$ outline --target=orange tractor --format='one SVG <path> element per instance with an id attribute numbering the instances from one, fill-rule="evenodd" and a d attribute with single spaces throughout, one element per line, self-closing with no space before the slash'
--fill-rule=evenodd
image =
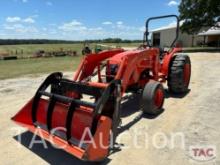
<path id="1" fill-rule="evenodd" d="M 146 23 L 146 30 L 143 45 L 134 50 L 115 49 L 92 54 L 84 57 L 75 74 L 73 80 L 66 79 L 62 77 L 62 73 L 59 72 L 50 74 L 39 88 L 34 97 L 11 119 L 20 125 L 25 127 L 30 131 L 49 141 L 58 146 L 62 146 L 64 150 L 80 159 L 90 161 L 100 161 L 107 157 L 111 148 L 114 146 L 118 132 L 118 128 L 120 121 L 120 110 L 121 100 L 125 97 L 127 92 L 137 93 L 141 91 L 142 95 L 140 106 L 144 114 L 157 115 L 161 113 L 164 101 L 164 89 L 162 83 L 168 82 L 169 91 L 177 94 L 187 92 L 190 80 L 191 70 L 190 58 L 186 55 L 178 54 L 182 49 L 174 46 L 178 38 L 179 28 L 179 20 L 177 16 L 173 15 L 149 18 Z M 169 51 L 164 51 L 151 45 L 148 40 L 148 23 L 154 19 L 167 18 L 172 17 L 177 18 L 177 26 L 176 37 L 173 42 Z"/>

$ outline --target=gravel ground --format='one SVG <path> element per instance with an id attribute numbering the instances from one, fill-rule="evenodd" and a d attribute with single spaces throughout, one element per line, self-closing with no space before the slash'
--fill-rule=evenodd
<path id="1" fill-rule="evenodd" d="M 111 154 L 102 164 L 118 164 L 163 165 L 165 164 L 174 165 L 178 164 L 185 165 L 191 164 L 220 165 L 220 158 L 218 154 L 220 150 L 220 122 L 219 118 L 220 114 L 220 53 L 190 53 L 192 64 L 192 76 L 189 93 L 184 96 L 174 96 L 167 94 L 163 113 L 155 118 L 147 117 L 143 117 L 139 115 L 137 106 L 138 100 L 135 98 L 123 104 L 122 115 L 122 126 L 121 133 L 118 139 L 118 143 L 122 144 L 121 149 Z M 61 150 L 55 149 L 48 144 L 48 149 L 44 149 L 42 144 L 37 144 L 31 149 L 28 148 L 30 142 L 33 135 L 25 130 L 19 133 L 12 129 L 17 126 L 9 119 L 34 95 L 37 88 L 46 76 L 46 75 L 35 77 L 28 76 L 15 79 L 0 80 L 0 145 L 0 164 L 51 164 L 89 164 L 78 160 L 72 156 Z M 215 159 L 205 162 L 199 162 L 192 159 L 189 154 L 189 146 L 215 146 L 217 154 Z M 172 135 L 179 134 L 173 148 L 171 144 Z M 15 139 L 21 134 L 22 141 L 21 144 Z M 64 73 L 68 77 L 72 77 L 72 73 Z M 138 146 L 135 148 L 133 141 L 136 141 Z M 156 148 L 154 144 L 158 144 Z M 182 136 L 183 140 L 180 139 Z"/>

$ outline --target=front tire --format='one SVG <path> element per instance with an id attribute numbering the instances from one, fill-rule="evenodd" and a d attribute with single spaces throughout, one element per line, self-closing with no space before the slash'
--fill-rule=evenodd
<path id="1" fill-rule="evenodd" d="M 154 81 L 150 81 L 150 82 L 146 84 L 142 94 L 142 100 L 141 104 L 143 109 L 143 113 L 145 114 L 156 115 L 160 114 L 163 110 L 164 97 L 165 95 L 164 89 L 161 83 Z"/>

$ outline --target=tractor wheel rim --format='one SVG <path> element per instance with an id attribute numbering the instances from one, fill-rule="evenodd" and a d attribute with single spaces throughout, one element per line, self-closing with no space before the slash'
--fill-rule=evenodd
<path id="1" fill-rule="evenodd" d="M 164 94 L 162 90 L 161 89 L 157 89 L 156 94 L 155 92 L 154 102 L 157 108 L 160 108 L 162 106 L 164 98 Z"/>
<path id="2" fill-rule="evenodd" d="M 189 64 L 185 64 L 184 67 L 184 84 L 187 85 L 188 85 L 190 77 L 190 65 Z"/>

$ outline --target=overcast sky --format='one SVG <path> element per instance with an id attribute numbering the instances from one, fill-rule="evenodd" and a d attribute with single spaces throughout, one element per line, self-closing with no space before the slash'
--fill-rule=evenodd
<path id="1" fill-rule="evenodd" d="M 141 0 L 0 0 L 0 38 L 33 38 L 56 39 L 76 40 L 93 39 L 99 39 L 111 37 L 119 37 L 125 39 L 141 39 L 143 34 L 145 21 L 148 17 L 169 14 L 178 14 L 178 7 L 179 1 L 171 0 L 157 0 L 153 1 Z M 173 20 L 165 20 L 163 21 L 157 21 L 153 22 L 151 28 L 158 28 L 162 26 L 168 25 L 173 23 Z"/>

